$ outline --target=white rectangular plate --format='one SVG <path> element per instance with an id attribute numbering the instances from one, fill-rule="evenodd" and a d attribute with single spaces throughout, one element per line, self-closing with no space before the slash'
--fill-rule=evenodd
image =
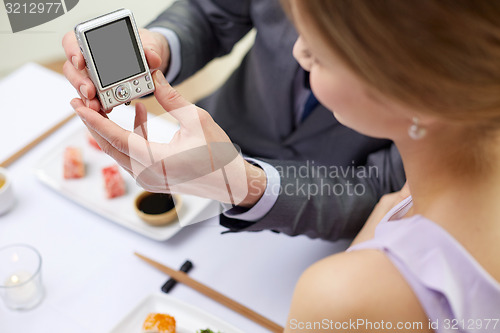
<path id="1" fill-rule="evenodd" d="M 215 332 L 228 333 L 242 333 L 244 332 L 210 314 L 200 309 L 164 294 L 152 294 L 146 298 L 123 319 L 110 333 L 140 333 L 142 330 L 142 324 L 149 313 L 164 313 L 173 316 L 176 320 L 176 333 L 194 333 L 201 329 L 210 329 Z"/>
<path id="2" fill-rule="evenodd" d="M 35 173 L 40 180 L 61 194 L 106 218 L 116 223 L 150 238 L 160 241 L 168 239 L 178 232 L 183 226 L 189 225 L 217 215 L 218 204 L 211 200 L 189 195 L 181 195 L 182 205 L 178 212 L 179 220 L 165 226 L 157 227 L 148 225 L 137 216 L 134 209 L 134 201 L 137 195 L 143 190 L 128 173 L 123 170 L 120 171 L 126 183 L 127 192 L 124 196 L 108 200 L 105 195 L 104 184 L 101 172 L 102 168 L 117 164 L 113 159 L 101 151 L 91 146 L 88 142 L 86 127 L 82 126 L 72 135 L 58 144 L 44 156 L 35 169 Z M 67 146 L 79 147 L 82 152 L 86 170 L 85 178 L 67 180 L 63 178 L 63 153 Z M 159 131 L 173 135 L 176 129 L 175 125 L 162 121 L 161 126 L 151 126 L 148 132 Z M 125 122 L 124 118 L 130 118 L 130 122 L 133 123 L 129 109 L 124 108 L 113 112 L 121 113 L 121 119 L 116 119 L 117 124 Z M 152 125 L 156 125 L 153 120 Z"/>

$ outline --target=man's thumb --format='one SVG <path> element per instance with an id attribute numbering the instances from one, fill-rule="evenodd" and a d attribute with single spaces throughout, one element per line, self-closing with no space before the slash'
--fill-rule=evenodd
<path id="1" fill-rule="evenodd" d="M 144 51 L 148 65 L 151 69 L 159 69 L 162 63 L 162 60 L 158 52 L 152 48 L 145 48 Z"/>

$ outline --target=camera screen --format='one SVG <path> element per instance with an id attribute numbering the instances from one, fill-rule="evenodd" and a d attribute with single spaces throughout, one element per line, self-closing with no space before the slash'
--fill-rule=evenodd
<path id="1" fill-rule="evenodd" d="M 85 33 L 96 68 L 99 75 L 100 82 L 103 88 L 138 74 L 144 72 L 145 70 L 132 26 L 129 18 L 124 18 L 91 30 Z"/>

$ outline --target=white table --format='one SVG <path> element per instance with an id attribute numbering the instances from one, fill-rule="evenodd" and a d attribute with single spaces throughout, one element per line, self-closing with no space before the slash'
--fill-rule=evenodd
<path id="1" fill-rule="evenodd" d="M 113 223 L 81 207 L 60 195 L 38 181 L 31 170 L 49 149 L 83 125 L 75 118 L 9 168 L 18 204 L 9 214 L 0 217 L 0 246 L 15 243 L 30 244 L 39 250 L 43 258 L 43 278 L 47 296 L 39 307 L 27 312 L 12 312 L 0 303 L 0 333 L 30 332 L 79 333 L 108 332 L 133 308 L 145 297 L 158 291 L 168 277 L 133 256 L 134 250 L 177 269 L 188 258 L 195 266 L 189 275 L 284 326 L 295 283 L 302 272 L 315 261 L 347 247 L 347 242 L 332 243 L 309 239 L 303 236 L 291 237 L 270 232 L 221 234 L 225 229 L 218 225 L 218 218 L 187 227 L 165 242 L 154 241 Z M 258 333 L 266 330 L 234 312 L 182 285 L 178 285 L 169 293 L 174 297 L 199 307 L 229 322 L 247 332 Z"/>

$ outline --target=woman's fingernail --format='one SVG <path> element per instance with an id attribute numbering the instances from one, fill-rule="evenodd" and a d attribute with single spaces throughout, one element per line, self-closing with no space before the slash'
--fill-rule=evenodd
<path id="1" fill-rule="evenodd" d="M 162 85 L 166 85 L 167 83 L 167 82 L 163 74 L 160 70 L 158 70 L 154 73 L 156 83 Z"/>
<path id="2" fill-rule="evenodd" d="M 90 108 L 90 101 L 87 99 L 85 102 L 86 107 L 89 108 Z"/>
<path id="3" fill-rule="evenodd" d="M 81 87 L 80 85 L 80 91 L 83 96 L 88 99 L 88 94 L 86 85 L 82 85 Z"/>
<path id="4" fill-rule="evenodd" d="M 76 56 L 73 56 L 71 59 L 72 63 L 76 69 L 80 69 L 78 67 L 78 60 Z"/>
<path id="5" fill-rule="evenodd" d="M 73 109 L 76 109 L 77 107 L 77 102 L 72 100 L 70 103 Z"/>

